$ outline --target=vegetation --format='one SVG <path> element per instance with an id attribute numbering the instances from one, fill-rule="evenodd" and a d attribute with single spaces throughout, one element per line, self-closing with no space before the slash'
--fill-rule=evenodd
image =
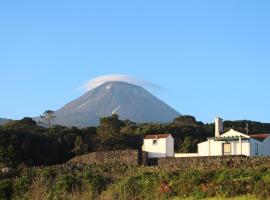
<path id="1" fill-rule="evenodd" d="M 51 124 L 53 119 L 56 117 L 54 113 L 55 113 L 55 112 L 51 110 L 48 110 L 44 112 L 43 115 L 39 116 L 43 119 L 45 119 L 45 121 L 48 121 L 48 127 L 51 128 Z"/>
<path id="2" fill-rule="evenodd" d="M 71 127 L 53 126 L 49 128 L 42 127 L 30 118 L 26 118 L 16 121 L 11 121 L 0 127 L 0 168 L 11 167 L 12 170 L 7 173 L 0 173 L 0 200 L 13 199 L 131 199 L 192 199 L 233 197 L 267 199 L 270 195 L 270 172 L 269 168 L 245 169 L 227 169 L 207 171 L 180 171 L 168 169 L 141 167 L 131 167 L 118 163 L 105 163 L 101 165 L 85 165 L 63 164 L 76 155 L 80 155 L 88 152 L 127 149 L 140 149 L 144 135 L 162 133 L 171 133 L 175 139 L 175 149 L 180 152 L 195 152 L 197 143 L 213 135 L 215 125 L 198 122 L 193 116 L 182 116 L 167 124 L 137 124 L 128 120 L 124 121 L 119 120 L 117 114 L 110 117 L 102 118 L 98 127 L 90 127 L 82 129 Z M 225 122 L 225 129 L 233 128 L 240 131 L 245 131 L 248 123 L 252 134 L 270 132 L 270 124 L 265 124 L 247 121 L 230 122 Z"/>
<path id="3" fill-rule="evenodd" d="M 106 163 L 98 165 L 88 165 L 68 164 L 55 166 L 35 168 L 26 168 L 19 170 L 14 174 L 0 180 L 0 199 L 97 199 L 124 199 L 136 200 L 143 199 L 203 199 L 210 198 L 217 199 L 239 197 L 242 199 L 249 197 L 266 200 L 270 195 L 270 168 L 242 169 L 230 169 L 208 170 L 200 171 L 196 170 L 184 171 L 159 168 L 141 167 L 130 167 L 123 164 L 122 163 Z"/>
<path id="4" fill-rule="evenodd" d="M 149 134 L 166 133 L 171 133 L 175 140 L 175 148 L 177 152 L 197 152 L 197 143 L 206 140 L 207 137 L 213 136 L 214 128 L 214 124 L 205 124 L 197 121 L 193 116 L 182 116 L 175 119 L 172 123 L 166 124 L 155 124 L 151 123 L 145 124 L 137 124 L 128 120 L 124 121 L 119 120 L 117 114 L 110 117 L 102 118 L 98 127 L 91 127 L 80 129 L 73 127 L 69 128 L 60 126 L 54 126 L 50 128 L 45 128 L 40 126 L 30 118 L 26 118 L 16 121 L 11 121 L 0 127 L 0 166 L 5 166 L 14 167 L 23 164 L 29 166 L 50 165 L 64 163 L 76 155 L 80 155 L 88 152 L 112 150 L 137 149 L 141 147 L 144 136 Z M 225 129 L 233 128 L 241 131 L 245 130 L 247 122 L 249 125 L 250 133 L 266 133 L 270 132 L 270 124 L 264 124 L 256 122 L 244 121 L 233 122 L 229 121 L 225 123 Z M 52 114 L 51 119 L 54 113 L 51 112 L 47 112 Z"/>

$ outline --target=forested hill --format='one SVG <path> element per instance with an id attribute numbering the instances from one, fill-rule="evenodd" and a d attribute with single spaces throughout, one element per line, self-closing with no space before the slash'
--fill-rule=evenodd
<path id="1" fill-rule="evenodd" d="M 244 120 L 238 121 L 225 121 L 224 124 L 225 131 L 226 131 L 231 128 L 232 128 L 240 132 L 245 133 L 252 134 L 256 134 L 269 133 L 270 135 L 270 123 L 263 123 L 254 121 Z"/>
<path id="2" fill-rule="evenodd" d="M 177 152 L 197 152 L 197 142 L 205 141 L 209 137 L 214 136 L 214 124 L 205 124 L 198 121 L 192 116 L 183 116 L 176 118 L 173 122 L 165 124 L 152 124 L 154 123 L 138 124 L 134 123 L 128 120 L 124 121 L 119 120 L 117 115 L 100 119 L 100 125 L 97 127 L 90 127 L 82 129 L 57 126 L 50 128 L 39 127 L 37 123 L 30 118 L 25 118 L 18 121 L 10 121 L 4 125 L 0 126 L 0 166 L 16 166 L 20 164 L 33 165 L 50 165 L 60 163 L 64 163 L 74 156 L 83 154 L 88 152 L 112 150 L 134 149 L 138 149 L 142 146 L 142 142 L 145 135 L 161 133 L 171 133 L 175 139 L 175 148 Z M 270 124 L 248 121 L 225 121 L 225 130 L 232 128 L 245 133 L 247 124 L 248 124 L 250 134 L 263 133 L 270 133 Z"/>

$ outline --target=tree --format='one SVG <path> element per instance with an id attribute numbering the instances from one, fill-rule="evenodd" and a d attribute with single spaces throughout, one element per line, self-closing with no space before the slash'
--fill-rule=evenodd
<path id="1" fill-rule="evenodd" d="M 119 139 L 121 130 L 121 127 L 124 126 L 124 123 L 120 120 L 118 115 L 113 114 L 111 117 L 105 117 L 100 119 L 100 126 L 98 126 L 97 131 L 98 135 L 100 139 L 101 144 L 101 148 L 106 149 L 106 150 L 114 148 L 117 144 L 117 140 Z"/>
<path id="2" fill-rule="evenodd" d="M 39 116 L 42 118 L 46 120 L 47 122 L 48 120 L 48 124 L 49 128 L 51 128 L 51 124 L 52 120 L 56 117 L 55 114 L 55 112 L 51 110 L 48 110 L 44 112 L 43 115 Z"/>
<path id="3" fill-rule="evenodd" d="M 11 120 L 4 125 L 5 128 L 10 129 L 19 130 L 30 131 L 37 127 L 37 124 L 32 118 L 26 117 L 20 120 Z"/>
<path id="4" fill-rule="evenodd" d="M 8 166 L 12 166 L 15 165 L 16 162 L 15 155 L 14 147 L 11 145 L 10 144 L 7 148 L 6 153 L 6 163 Z"/>
<path id="5" fill-rule="evenodd" d="M 8 147 L 6 148 L 0 147 L 0 163 L 10 167 L 14 165 L 15 165 L 16 162 L 14 149 L 12 145 L 8 145 Z"/>
<path id="6" fill-rule="evenodd" d="M 85 153 L 87 153 L 88 147 L 88 146 L 89 145 L 85 144 L 84 143 L 81 136 L 77 136 L 74 144 L 74 150 L 73 150 L 77 156 L 81 155 Z"/>
<path id="7" fill-rule="evenodd" d="M 193 144 L 192 145 L 192 141 L 190 137 L 186 137 L 183 143 L 182 144 L 180 149 L 181 153 L 191 153 Z"/>

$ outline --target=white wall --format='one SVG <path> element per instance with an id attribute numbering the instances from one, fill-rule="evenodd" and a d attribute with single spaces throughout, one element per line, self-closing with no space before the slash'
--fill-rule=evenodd
<path id="1" fill-rule="evenodd" d="M 174 157 L 178 158 L 193 157 L 198 157 L 199 156 L 198 153 L 175 153 Z"/>
<path id="2" fill-rule="evenodd" d="M 169 136 L 166 140 L 166 153 L 168 157 L 174 157 L 174 138 L 171 136 Z"/>
<path id="3" fill-rule="evenodd" d="M 254 139 L 250 139 L 251 147 L 250 152 L 251 154 L 249 155 L 254 156 L 263 156 L 263 146 L 262 142 L 259 141 Z M 258 155 L 256 155 L 256 143 L 258 146 Z"/>
<path id="4" fill-rule="evenodd" d="M 166 150 L 167 143 L 166 138 L 160 138 L 162 139 L 158 139 L 158 143 L 155 145 L 153 145 L 153 139 L 144 139 L 144 151 L 147 152 L 148 152 L 148 157 L 152 158 L 161 157 L 166 157 L 166 152 L 167 148 Z"/>
<path id="5" fill-rule="evenodd" d="M 205 142 L 198 144 L 198 155 L 201 156 L 217 156 L 222 155 L 222 142 L 220 141 L 215 141 L 211 139 L 212 140 L 209 140 Z"/>
<path id="6" fill-rule="evenodd" d="M 232 155 L 243 155 L 250 156 L 250 144 L 249 140 L 242 140 L 242 142 L 239 142 L 239 140 L 236 140 L 231 142 L 231 149 Z"/>
<path id="7" fill-rule="evenodd" d="M 223 155 L 223 151 L 222 147 L 223 143 L 226 143 L 223 141 L 215 141 L 212 139 L 208 140 L 208 141 L 198 144 L 198 155 L 201 156 L 221 156 Z M 238 141 L 240 140 L 230 141 L 231 147 L 231 155 L 243 155 L 250 156 L 250 145 L 249 140 L 242 140 L 242 144 L 241 146 L 241 142 Z M 242 152 L 241 150 L 242 147 Z"/>
<path id="8" fill-rule="evenodd" d="M 262 144 L 262 156 L 270 156 L 270 137 L 269 137 L 265 139 Z"/>
<path id="9" fill-rule="evenodd" d="M 174 140 L 172 136 L 170 136 L 166 138 L 155 139 L 144 139 L 143 151 L 148 152 L 148 157 L 152 158 L 167 157 L 174 157 Z M 153 144 L 153 140 L 157 140 L 157 144 Z"/>

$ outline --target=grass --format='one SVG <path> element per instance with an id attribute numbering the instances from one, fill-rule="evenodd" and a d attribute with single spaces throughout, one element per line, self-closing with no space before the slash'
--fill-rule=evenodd
<path id="1" fill-rule="evenodd" d="M 39 168 L 33 168 L 25 169 L 14 177 L 10 177 L 6 179 L 0 180 L 0 200 L 18 199 L 43 200 L 49 199 L 58 200 L 73 200 L 77 199 L 84 200 L 88 199 L 109 200 L 127 200 L 125 199 L 134 200 L 154 199 L 161 200 L 198 200 L 202 199 L 209 200 L 257 200 L 266 200 L 270 195 L 270 168 L 241 169 L 194 170 L 185 171 L 150 167 L 129 167 L 120 163 L 106 163 L 97 165 L 84 165 L 68 164 Z"/>

